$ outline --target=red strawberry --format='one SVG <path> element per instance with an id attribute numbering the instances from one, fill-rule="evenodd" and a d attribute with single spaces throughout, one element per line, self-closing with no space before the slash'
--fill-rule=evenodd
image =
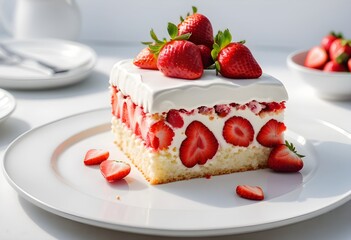
<path id="1" fill-rule="evenodd" d="M 172 109 L 170 110 L 169 110 L 166 117 L 166 121 L 171 124 L 174 128 L 179 128 L 183 127 L 184 123 L 184 121 L 179 111 Z"/>
<path id="2" fill-rule="evenodd" d="M 125 177 L 129 174 L 131 170 L 131 166 L 127 163 L 122 161 L 110 160 L 105 160 L 107 161 L 103 161 L 100 165 L 100 170 L 102 174 L 106 179 L 108 182 L 112 182 L 123 179 Z"/>
<path id="3" fill-rule="evenodd" d="M 223 136 L 227 143 L 233 144 L 235 146 L 239 146 L 248 147 L 251 142 L 253 141 L 254 137 L 254 130 L 251 124 L 247 119 L 237 116 L 233 116 L 226 121 L 223 128 Z"/>
<path id="4" fill-rule="evenodd" d="M 330 58 L 332 60 L 338 63 L 346 63 L 351 56 L 351 40 L 341 39 L 337 39 L 331 44 L 329 52 Z"/>
<path id="5" fill-rule="evenodd" d="M 261 188 L 257 186 L 242 185 L 238 185 L 236 188 L 236 192 L 240 197 L 251 200 L 263 200 L 264 198 L 264 194 L 262 188 Z"/>
<path id="6" fill-rule="evenodd" d="M 157 70 L 157 59 L 155 55 L 150 51 L 149 47 L 146 47 L 139 53 L 133 61 L 134 65 L 144 69 L 150 69 Z"/>
<path id="7" fill-rule="evenodd" d="M 324 66 L 323 71 L 332 72 L 345 72 L 347 71 L 347 67 L 343 64 L 339 64 L 339 63 L 332 61 L 330 61 Z"/>
<path id="8" fill-rule="evenodd" d="M 170 42 L 159 40 L 151 29 L 151 37 L 154 39 L 155 43 L 149 45 L 151 52 L 157 56 L 157 67 L 164 75 L 169 77 L 187 79 L 191 80 L 200 78 L 203 73 L 203 66 L 202 62 L 200 49 L 193 43 L 187 40 L 191 34 L 187 34 L 178 36 L 178 29 L 176 25 L 169 23 L 168 26 L 168 32 L 171 38 Z"/>
<path id="9" fill-rule="evenodd" d="M 351 73 L 351 58 L 350 58 L 347 63 L 348 64 L 348 68 Z"/>
<path id="10" fill-rule="evenodd" d="M 307 54 L 304 62 L 304 66 L 311 68 L 318 69 L 323 69 L 324 66 L 328 60 L 328 55 L 325 49 L 321 47 L 317 46 L 310 49 Z"/>
<path id="11" fill-rule="evenodd" d="M 191 168 L 198 164 L 202 165 L 206 163 L 206 162 L 214 157 L 218 149 L 219 145 L 217 140 L 213 133 L 202 123 L 196 120 L 189 124 L 185 132 L 187 138 L 182 142 L 179 150 L 180 158 L 184 166 Z"/>
<path id="12" fill-rule="evenodd" d="M 172 141 L 174 136 L 174 133 L 172 129 L 162 120 L 160 120 L 152 125 L 150 128 L 146 138 L 146 145 L 156 150 L 162 150 L 168 148 Z"/>
<path id="13" fill-rule="evenodd" d="M 122 114 L 122 122 L 126 124 L 128 128 L 129 127 L 130 127 L 129 115 L 127 114 L 129 113 L 128 109 L 127 102 L 124 102 L 123 105 L 122 112 L 121 116 Z"/>
<path id="14" fill-rule="evenodd" d="M 212 56 L 215 61 L 216 70 L 223 76 L 228 78 L 243 79 L 248 79 L 259 78 L 262 74 L 262 70 L 260 66 L 257 62 L 248 48 L 244 45 L 245 41 L 237 42 L 231 42 L 232 37 L 228 29 L 223 32 L 219 31 L 215 39 L 215 44 L 213 45 Z"/>
<path id="15" fill-rule="evenodd" d="M 109 151 L 108 151 L 101 149 L 92 149 L 88 150 L 85 156 L 84 160 L 84 164 L 87 165 L 95 165 L 99 164 L 104 161 L 108 159 L 109 155 Z"/>
<path id="16" fill-rule="evenodd" d="M 198 45 L 199 50 L 200 49 L 202 60 L 204 70 L 205 69 L 209 67 L 214 64 L 214 62 L 211 55 L 211 49 L 208 47 L 204 45 Z"/>
<path id="17" fill-rule="evenodd" d="M 301 158 L 305 157 L 304 156 L 297 153 L 293 144 L 286 141 L 285 144 L 281 144 L 274 147 L 269 156 L 268 161 L 268 167 L 275 171 L 282 172 L 295 172 L 300 171 L 303 167 L 303 162 Z"/>
<path id="18" fill-rule="evenodd" d="M 342 33 L 338 33 L 338 34 L 334 32 L 332 32 L 322 38 L 321 45 L 328 53 L 331 45 L 336 39 L 343 38 L 343 37 Z"/>
<path id="19" fill-rule="evenodd" d="M 111 101 L 112 115 L 113 115 L 119 118 L 119 116 L 120 118 L 119 113 L 118 97 L 117 94 L 118 92 L 117 87 L 113 86 L 111 88 Z"/>
<path id="20" fill-rule="evenodd" d="M 215 111 L 219 117 L 225 117 L 230 113 L 231 109 L 229 105 L 224 104 L 220 104 L 218 105 L 217 105 L 213 108 L 215 108 Z"/>
<path id="21" fill-rule="evenodd" d="M 286 129 L 286 126 L 281 122 L 276 121 L 278 120 L 272 119 L 271 119 L 262 127 L 257 135 L 256 140 L 262 145 L 266 147 L 272 147 L 279 144 L 283 144 L 284 142 L 284 136 L 283 134 Z"/>
<path id="22" fill-rule="evenodd" d="M 208 18 L 205 16 L 201 14 L 197 13 L 197 9 L 196 7 L 192 7 L 193 11 L 192 15 L 188 14 L 185 20 L 181 17 L 181 22 L 178 26 L 179 35 L 187 34 L 190 33 L 191 35 L 189 39 L 189 40 L 197 45 L 205 45 L 209 48 L 212 49 L 213 43 L 214 43 L 213 34 L 213 30 L 212 25 Z"/>

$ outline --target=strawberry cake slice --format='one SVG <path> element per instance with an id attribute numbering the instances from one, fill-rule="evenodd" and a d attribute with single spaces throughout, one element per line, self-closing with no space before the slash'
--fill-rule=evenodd
<path id="1" fill-rule="evenodd" d="M 286 90 L 280 81 L 266 74 L 256 79 L 228 79 L 215 74 L 214 70 L 205 70 L 201 78 L 193 81 L 166 77 L 160 71 L 141 69 L 135 66 L 132 60 L 122 60 L 113 67 L 110 77 L 112 112 L 112 131 L 114 135 L 115 144 L 123 151 L 151 184 L 158 184 L 187 179 L 258 169 L 267 167 L 267 160 L 273 146 L 284 142 L 284 132 L 286 128 L 283 122 L 284 118 L 285 102 L 288 98 Z"/>

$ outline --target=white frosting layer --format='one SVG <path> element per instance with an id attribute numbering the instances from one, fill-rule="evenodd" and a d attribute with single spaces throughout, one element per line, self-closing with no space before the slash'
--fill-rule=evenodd
<path id="1" fill-rule="evenodd" d="M 286 101 L 288 97 L 286 90 L 281 82 L 269 75 L 263 74 L 259 79 L 251 79 L 235 80 L 222 77 L 216 75 L 214 70 L 205 70 L 201 79 L 195 80 L 186 80 L 166 77 L 160 71 L 140 69 L 133 64 L 131 60 L 122 60 L 114 65 L 110 77 L 110 84 L 116 86 L 125 96 L 130 96 L 133 102 L 138 105 L 143 107 L 145 112 L 154 113 L 160 113 L 169 111 L 171 109 L 184 109 L 189 110 L 197 108 L 201 106 L 213 106 L 219 104 L 227 104 L 235 102 L 241 104 L 255 100 L 259 102 L 277 102 Z"/>

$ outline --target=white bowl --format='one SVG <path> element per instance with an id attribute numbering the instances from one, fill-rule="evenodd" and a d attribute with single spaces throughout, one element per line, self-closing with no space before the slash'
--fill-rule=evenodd
<path id="1" fill-rule="evenodd" d="M 287 60 L 287 64 L 291 71 L 295 73 L 297 77 L 301 78 L 304 82 L 314 88 L 315 91 L 318 96 L 324 99 L 333 100 L 347 100 L 351 99 L 351 72 L 327 72 L 320 70 L 308 68 L 304 66 L 304 62 L 308 51 L 306 50 L 304 51 L 298 51 L 293 53 L 288 56 Z"/>

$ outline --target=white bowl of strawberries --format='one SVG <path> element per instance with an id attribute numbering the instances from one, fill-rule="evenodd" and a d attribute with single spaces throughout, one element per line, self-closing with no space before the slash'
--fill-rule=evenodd
<path id="1" fill-rule="evenodd" d="M 288 67 L 300 78 L 306 83 L 314 88 L 318 96 L 324 99 L 333 100 L 346 100 L 351 99 L 351 40 L 344 39 L 341 34 L 330 33 L 323 38 L 320 45 L 307 50 L 299 51 L 293 53 L 288 56 L 287 61 Z"/>

